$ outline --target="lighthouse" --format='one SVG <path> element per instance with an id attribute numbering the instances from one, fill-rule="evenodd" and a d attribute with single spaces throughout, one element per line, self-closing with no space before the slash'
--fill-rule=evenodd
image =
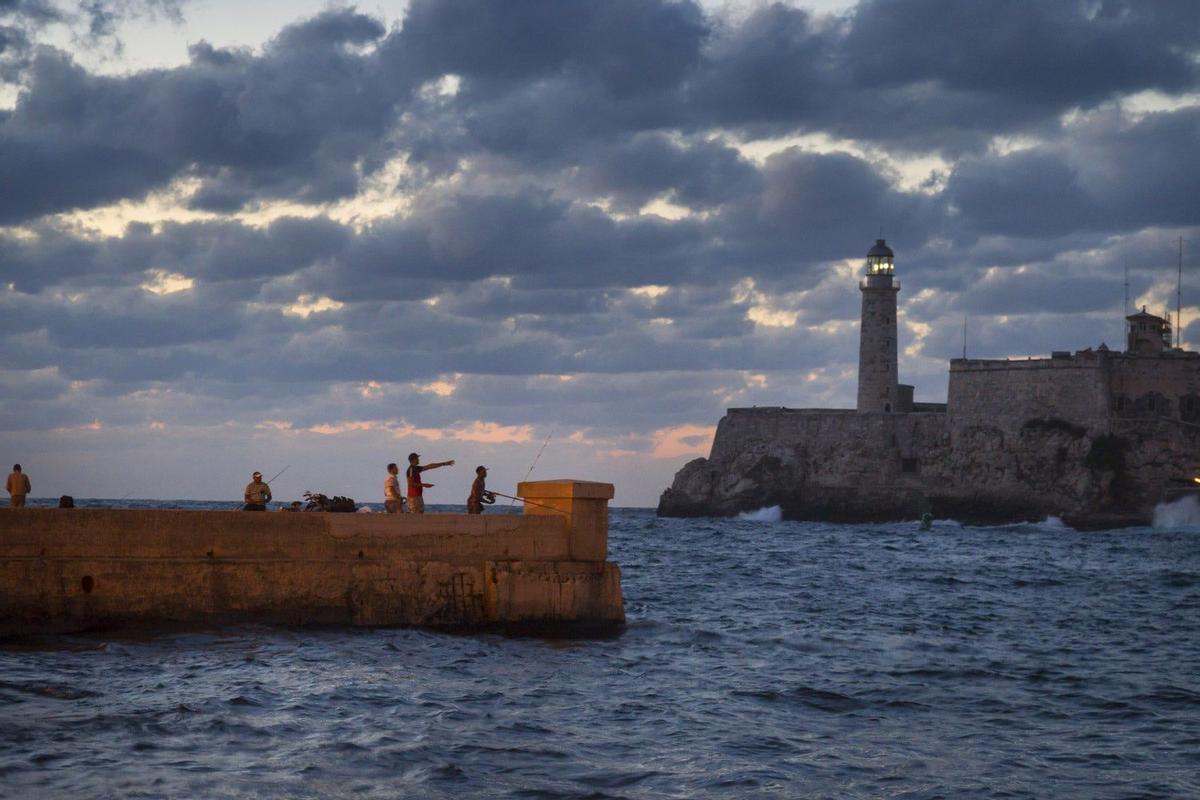
<path id="1" fill-rule="evenodd" d="M 862 297 L 857 405 L 859 413 L 891 413 L 899 410 L 899 398 L 897 344 L 897 297 L 900 287 L 894 280 L 894 254 L 883 239 L 878 239 L 867 255 L 865 276 L 859 285 Z"/>

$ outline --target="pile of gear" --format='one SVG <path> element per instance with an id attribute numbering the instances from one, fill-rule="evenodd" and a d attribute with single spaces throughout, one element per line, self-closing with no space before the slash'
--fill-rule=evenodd
<path id="1" fill-rule="evenodd" d="M 302 494 L 305 499 L 304 511 L 309 512 L 315 511 L 328 512 L 353 513 L 357 510 L 357 505 L 352 498 L 337 496 L 330 498 L 323 494 L 306 491 Z"/>

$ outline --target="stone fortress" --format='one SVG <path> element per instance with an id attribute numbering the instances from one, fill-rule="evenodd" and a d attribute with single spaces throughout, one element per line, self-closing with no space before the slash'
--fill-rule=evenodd
<path id="1" fill-rule="evenodd" d="M 912 386 L 899 383 L 897 355 L 897 294 L 893 251 L 880 239 L 867 255 L 863 281 L 857 409 L 730 408 L 719 423 L 710 455 L 685 464 L 660 499 L 660 516 L 725 516 L 778 504 L 789 519 L 868 521 L 914 519 L 925 514 L 977 523 L 1038 520 L 1054 514 L 1080 529 L 1148 523 L 1156 504 L 1188 491 L 1200 469 L 1200 354 L 1172 346 L 1170 321 L 1144 311 L 1128 316 L 1125 352 L 1100 347 L 1025 360 L 961 358 L 950 361 L 947 403 L 914 403 Z"/>

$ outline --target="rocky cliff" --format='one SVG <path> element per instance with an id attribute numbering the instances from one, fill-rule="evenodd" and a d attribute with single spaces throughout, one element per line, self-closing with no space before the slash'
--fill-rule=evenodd
<path id="1" fill-rule="evenodd" d="M 1088 426 L 1050 417 L 991 419 L 942 413 L 863 414 L 844 411 L 755 408 L 730 410 L 719 424 L 710 457 L 687 463 L 661 497 L 658 512 L 661 516 L 726 516 L 767 506 L 780 505 L 786 518 L 849 521 L 913 520 L 928 510 L 937 517 L 977 523 L 1037 520 L 1056 514 L 1078 527 L 1108 527 L 1149 521 L 1154 507 L 1170 490 L 1196 474 L 1200 427 L 1169 419 L 1091 421 Z"/>

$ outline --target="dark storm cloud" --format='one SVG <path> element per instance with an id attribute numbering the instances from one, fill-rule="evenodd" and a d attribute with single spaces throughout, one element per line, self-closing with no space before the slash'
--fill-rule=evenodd
<path id="1" fill-rule="evenodd" d="M 205 181 L 191 201 L 196 208 L 225 211 L 275 197 L 321 202 L 352 195 L 362 181 L 402 147 L 412 162 L 442 175 L 466 158 L 497 155 L 539 175 L 583 166 L 576 188 L 629 205 L 660 194 L 703 208 L 744 192 L 753 176 L 734 154 L 702 141 L 682 145 L 662 139 L 663 130 L 702 133 L 718 126 L 773 133 L 824 132 L 915 149 L 954 152 L 981 146 L 996 132 L 1040 131 L 1062 112 L 1147 88 L 1173 93 L 1196 88 L 1200 11 L 1193 3 L 1023 2 L 982 7 L 930 0 L 862 4 L 845 17 L 831 20 L 779 5 L 765 6 L 738 23 L 725 23 L 687 2 L 523 2 L 489 6 L 446 0 L 414 2 L 397 30 L 351 10 L 335 10 L 287 27 L 258 54 L 194 45 L 188 65 L 115 77 L 91 75 L 62 54 L 42 49 L 29 66 L 19 104 L 0 126 L 0 173 L 13 188 L 0 206 L 0 221 L 17 221 L 42 214 L 140 196 L 182 174 Z M 448 98 L 412 91 L 449 73 L 460 77 L 459 90 Z M 119 10 L 171 7 L 162 3 L 126 3 Z"/>
<path id="2" fill-rule="evenodd" d="M 1109 113 L 1090 123 L 1080 123 L 1069 142 L 1050 143 L 1007 155 L 964 159 L 954 169 L 946 190 L 949 202 L 963 215 L 964 224 L 977 231 L 1005 235 L 1047 237 L 1082 231 L 1130 231 L 1153 225 L 1166 226 L 1194 224 L 1200 217 L 1200 199 L 1194 189 L 1200 179 L 1200 161 L 1194 157 L 1200 138 L 1200 109 L 1186 108 L 1176 111 L 1151 114 L 1131 125 Z"/>
<path id="3" fill-rule="evenodd" d="M 473 281 L 497 275 L 514 277 L 514 286 L 548 288 L 630 286 L 675 280 L 689 272 L 710 266 L 711 259 L 703 253 L 702 228 L 693 222 L 672 223 L 643 217 L 620 223 L 596 208 L 555 198 L 542 190 L 528 190 L 507 194 L 456 194 L 415 210 L 410 217 L 377 223 L 352 238 L 342 257 L 328 268 L 305 278 L 312 291 L 321 291 L 338 300 L 399 299 L 430 296 L 440 283 Z"/>
<path id="4" fill-rule="evenodd" d="M 1144 3 L 1133 0 L 1060 0 L 1056 2 L 1018 0 L 1002 3 L 964 3 L 953 0 L 910 0 L 902 3 L 867 0 L 855 8 L 843 51 L 855 57 L 845 59 L 857 85 L 884 88 L 911 86 L 932 82 L 950 92 L 975 93 L 993 98 L 1003 114 L 1021 119 L 1077 105 L 1089 106 L 1121 93 L 1153 88 L 1170 94 L 1194 88 L 1198 69 L 1193 57 L 1200 34 L 1200 13 L 1190 0 Z M 990 114 L 980 121 L 993 130 L 1006 121 Z"/>
<path id="5" fill-rule="evenodd" d="M 0 235 L 0 282 L 11 282 L 18 291 L 32 293 L 64 283 L 75 289 L 130 281 L 141 283 L 147 270 L 159 270 L 199 279 L 208 283 L 229 282 L 248 284 L 239 289 L 244 300 L 255 294 L 260 283 L 274 276 L 287 275 L 339 255 L 348 248 L 353 234 L 346 228 L 321 217 L 310 219 L 282 218 L 263 228 L 252 228 L 232 221 L 166 223 L 157 231 L 144 224 L 129 225 L 121 237 L 83 238 L 55 226 L 39 226 L 33 238 Z"/>
<path id="6" fill-rule="evenodd" d="M 458 0 L 415 0 L 406 13 L 402 30 L 388 45 L 388 56 L 402 71 L 436 76 L 453 72 L 482 82 L 519 83 L 549 75 L 566 74 L 596 81 L 617 95 L 650 91 L 677 85 L 697 61 L 710 25 L 696 3 L 634 0 L 595 0 L 566 4 L 550 0 L 530 0 L 494 5 Z"/>
<path id="7" fill-rule="evenodd" d="M 13 222 L 42 214 L 138 197 L 180 175 L 193 174 L 206 179 L 195 204 L 226 207 L 251 198 L 282 197 L 321 202 L 354 193 L 362 170 L 378 164 L 386 132 L 394 121 L 394 105 L 403 90 L 381 73 L 372 55 L 355 52 L 384 33 L 379 21 L 347 11 L 329 12 L 286 29 L 258 55 L 217 51 L 202 43 L 193 48 L 191 64 L 172 70 L 151 70 L 118 77 L 92 75 L 62 53 L 42 47 L 29 66 L 27 81 L 15 108 L 0 126 L 0 175 L 11 188 L 0 204 L 0 222 Z"/>
<path id="8" fill-rule="evenodd" d="M 1172 93 L 1194 90 L 1199 73 L 1195 55 L 1200 37 L 1200 9 L 1186 0 L 1158 3 L 1017 0 L 1001 4 L 966 4 L 952 0 L 866 1 L 841 20 L 816 22 L 806 11 L 769 4 L 750 16 L 742 25 L 725 30 L 716 40 L 688 97 L 705 125 L 717 119 L 734 126 L 816 130 L 915 149 L 954 152 L 978 147 L 996 133 L 1035 128 L 1074 106 L 1090 107 L 1123 93 L 1149 89 Z"/>
<path id="9" fill-rule="evenodd" d="M 878 171 L 862 159 L 846 154 L 816 154 L 793 147 L 769 158 L 761 173 L 762 192 L 749 196 L 717 217 L 713 228 L 724 244 L 722 255 L 724 263 L 737 264 L 753 274 L 799 277 L 827 259 L 855 256 L 866 231 L 886 230 L 912 231 L 922 238 L 936 234 L 941 218 L 940 199 L 895 190 Z M 856 244 L 848 253 L 850 241 Z"/>
<path id="10" fill-rule="evenodd" d="M 640 134 L 605 147 L 601 147 L 580 162 L 579 187 L 588 196 L 609 196 L 619 210 L 635 212 L 652 199 L 662 195 L 670 202 L 696 209 L 712 208 L 746 195 L 758 188 L 758 171 L 733 148 L 716 142 L 677 143 L 662 134 Z"/>

